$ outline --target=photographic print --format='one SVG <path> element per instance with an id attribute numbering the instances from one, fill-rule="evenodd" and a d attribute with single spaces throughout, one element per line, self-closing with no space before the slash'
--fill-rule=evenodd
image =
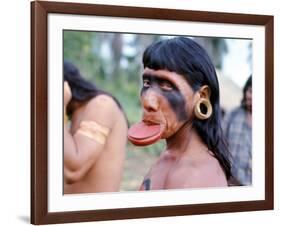
<path id="1" fill-rule="evenodd" d="M 130 7 L 36 1 L 32 3 L 32 81 L 32 131 L 31 170 L 32 174 L 31 205 L 31 221 L 35 224 L 41 224 L 149 217 L 273 209 L 273 17 L 269 16 Z"/>
<path id="2" fill-rule="evenodd" d="M 252 125 L 251 113 L 252 89 L 251 81 L 252 55 L 252 41 L 240 39 L 152 35 L 79 31 L 64 31 L 64 75 L 65 89 L 64 106 L 66 117 L 66 130 L 64 136 L 64 193 L 79 193 L 174 189 L 209 187 L 221 187 L 239 185 L 251 185 Z M 202 84 L 190 85 L 189 72 L 185 79 L 188 86 L 180 89 L 180 82 L 172 79 L 177 75 L 170 74 L 169 80 L 164 76 L 168 73 L 178 71 L 179 76 L 184 73 L 179 70 L 191 71 L 194 67 L 199 69 L 194 73 L 195 79 L 200 68 L 209 64 L 211 68 L 204 74 L 210 74 L 213 69 L 213 78 L 202 78 Z M 199 99 L 193 104 L 184 93 L 191 87 L 192 96 L 204 85 L 208 86 L 209 92 L 217 98 L 208 106 Z M 198 104 L 200 113 L 204 109 L 216 118 L 217 124 L 205 126 L 206 132 L 200 136 L 195 120 L 208 124 L 208 115 L 203 118 L 196 116 L 195 109 Z M 82 175 L 69 181 L 68 174 L 72 165 L 77 164 L 77 172 L 73 171 L 73 179 L 77 173 Z M 196 151 L 194 160 L 191 150 L 198 150 L 196 137 L 200 137 L 200 147 L 202 144 L 202 156 Z M 152 70 L 156 73 L 157 85 L 155 90 L 148 72 Z M 174 139 L 178 140 L 175 143 L 184 149 L 179 149 L 169 145 Z M 180 134 L 182 130 L 186 130 L 179 141 L 175 134 Z M 199 57 L 200 49 L 209 61 Z M 160 106 L 161 98 L 169 105 Z M 186 65 L 182 65 L 180 55 L 186 60 Z M 105 118 L 95 119 L 95 114 L 100 114 Z M 187 113 L 188 109 L 183 109 L 185 103 L 192 110 Z M 208 133 L 213 130 L 217 132 L 215 137 Z M 116 125 L 117 134 L 113 136 L 115 128 L 111 124 Z M 84 162 L 77 163 L 84 154 Z M 110 108 L 107 107 L 107 102 L 113 101 Z M 195 174 L 199 178 L 189 178 L 189 172 L 191 177 Z M 72 156 L 70 148 L 78 156 Z M 190 48 L 199 48 L 193 53 Z M 118 117 L 109 123 L 109 118 Z M 89 146 L 90 150 L 84 150 L 84 146 Z M 211 91 L 210 84 L 216 83 Z M 215 145 L 218 140 L 222 140 L 221 144 Z M 88 164 L 88 170 L 81 169 Z M 148 91 L 152 93 L 148 95 L 143 93 Z M 87 116 L 92 120 L 83 120 Z M 169 124 L 178 124 L 171 128 Z M 101 109 L 108 109 L 108 114 Z M 93 103 L 93 109 L 88 108 Z M 108 151 L 110 156 L 104 156 Z M 75 142 L 77 146 L 71 147 Z"/>

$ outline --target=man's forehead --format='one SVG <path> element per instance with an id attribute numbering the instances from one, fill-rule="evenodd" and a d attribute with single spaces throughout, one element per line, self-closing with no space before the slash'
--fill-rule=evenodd
<path id="1" fill-rule="evenodd" d="M 166 79 L 176 84 L 180 82 L 180 83 L 183 82 L 187 83 L 187 82 L 183 76 L 175 72 L 171 72 L 166 70 L 156 70 L 145 68 L 145 70 L 143 72 L 143 77 L 155 77 L 159 78 Z"/>

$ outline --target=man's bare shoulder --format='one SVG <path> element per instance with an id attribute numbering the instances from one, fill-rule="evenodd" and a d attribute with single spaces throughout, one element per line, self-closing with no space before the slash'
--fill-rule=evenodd
<path id="1" fill-rule="evenodd" d="M 85 111 L 85 118 L 89 120 L 92 120 L 100 122 L 100 123 L 110 127 L 117 121 L 122 121 L 122 118 L 124 118 L 124 115 L 114 99 L 110 96 L 102 94 L 101 94 L 90 100 L 87 104 Z"/>
<path id="2" fill-rule="evenodd" d="M 166 187 L 167 189 L 178 188 L 189 188 L 210 187 L 214 187 L 227 186 L 227 183 L 225 175 L 217 159 L 210 156 L 210 158 L 206 158 L 201 160 L 191 160 L 187 158 L 180 160 L 178 164 L 171 170 L 167 179 Z"/>
<path id="3" fill-rule="evenodd" d="M 91 99 L 87 104 L 87 108 L 92 110 L 92 109 L 96 111 L 96 110 L 101 109 L 111 110 L 112 111 L 119 110 L 119 108 L 117 104 L 113 98 L 111 96 L 103 94 L 101 94 Z"/>

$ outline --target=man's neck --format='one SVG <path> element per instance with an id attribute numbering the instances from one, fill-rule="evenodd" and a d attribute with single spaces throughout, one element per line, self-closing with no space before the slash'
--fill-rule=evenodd
<path id="1" fill-rule="evenodd" d="M 181 155 L 179 156 L 185 155 L 189 155 L 189 156 L 193 155 L 197 155 L 201 150 L 206 151 L 208 150 L 207 146 L 203 142 L 193 127 L 191 123 L 186 123 L 172 136 L 167 139 L 166 140 L 167 146 L 167 150 L 174 153 L 176 155 Z"/>

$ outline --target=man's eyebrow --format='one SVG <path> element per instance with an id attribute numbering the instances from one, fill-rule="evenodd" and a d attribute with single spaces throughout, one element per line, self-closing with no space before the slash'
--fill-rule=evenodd
<path id="1" fill-rule="evenodd" d="M 142 77 L 144 78 L 142 79 L 150 79 L 155 76 L 151 75 L 153 74 L 144 73 Z"/>
<path id="2" fill-rule="evenodd" d="M 164 75 L 153 74 L 149 73 L 144 73 L 142 77 L 144 78 L 142 79 L 152 79 L 150 80 L 154 79 L 156 80 L 167 81 L 173 83 L 175 82 L 172 81 Z"/>

